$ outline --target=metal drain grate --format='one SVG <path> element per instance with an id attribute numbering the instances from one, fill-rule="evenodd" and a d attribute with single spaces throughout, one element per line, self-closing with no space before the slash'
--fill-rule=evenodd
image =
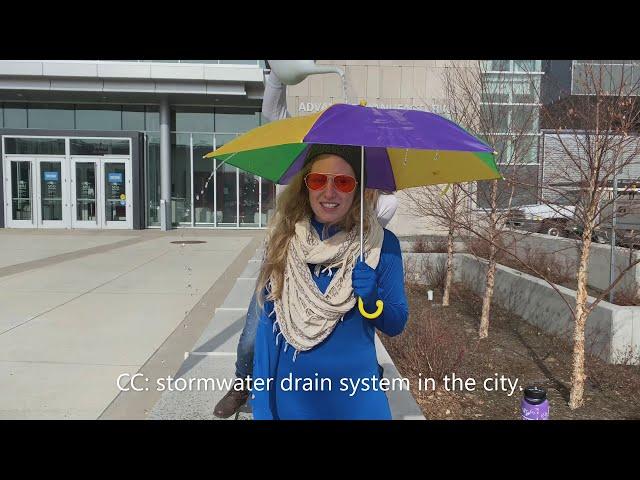
<path id="1" fill-rule="evenodd" d="M 200 244 L 207 243 L 206 241 L 190 240 L 186 240 L 182 241 L 172 241 L 169 243 L 183 245 Z"/>

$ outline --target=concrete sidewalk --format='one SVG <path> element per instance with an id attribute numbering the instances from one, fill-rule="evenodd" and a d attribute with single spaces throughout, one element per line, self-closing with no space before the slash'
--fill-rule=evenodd
<path id="1" fill-rule="evenodd" d="M 135 411 L 133 418 L 144 418 L 144 409 L 150 409 L 159 397 L 160 393 L 140 395 L 137 402 L 116 402 L 121 396 L 116 381 L 121 374 L 133 375 L 151 363 L 159 374 L 174 374 L 182 362 L 185 346 L 192 346 L 201 333 L 212 312 L 225 297 L 239 272 L 238 261 L 242 266 L 260 242 L 263 231 L 179 230 L 163 232 L 157 230 L 102 232 L 11 230 L 3 228 L 0 232 L 0 389 L 0 419 L 53 419 L 57 418 L 94 419 L 112 413 L 116 418 L 124 411 Z M 200 240 L 207 243 L 188 245 L 170 243 L 182 240 Z"/>
<path id="2" fill-rule="evenodd" d="M 235 377 L 236 350 L 241 333 L 245 323 L 246 314 L 255 285 L 263 252 L 259 249 L 247 264 L 220 308 L 216 309 L 214 316 L 196 343 L 191 352 L 185 352 L 186 358 L 175 377 L 182 379 L 183 383 L 177 382 L 173 391 L 165 391 L 147 418 L 156 420 L 167 419 L 178 420 L 195 419 L 218 420 L 212 413 L 216 403 L 228 392 L 223 385 L 216 385 L 216 381 L 232 382 Z M 393 419 L 425 419 L 413 396 L 407 391 L 387 391 Z M 381 342 L 376 336 L 376 347 L 379 363 L 384 367 L 384 376 L 391 381 L 400 375 Z M 250 407 L 246 404 L 236 418 L 244 420 L 252 418 Z M 213 379 L 208 385 L 201 379 Z"/>
<path id="3" fill-rule="evenodd" d="M 0 419 L 136 419 L 155 418 L 213 419 L 213 407 L 227 391 L 158 391 L 157 380 L 165 378 L 234 378 L 237 345 L 261 260 L 260 246 L 265 232 L 256 231 L 185 229 L 162 232 L 158 230 L 128 231 L 49 231 L 1 229 L 0 237 Z M 409 392 L 388 392 L 394 418 L 423 418 Z M 379 341 L 378 356 L 387 377 L 399 375 Z M 196 239 L 207 243 L 193 244 L 170 243 Z M 115 381 L 124 374 L 120 386 L 130 391 L 122 391 Z M 246 407 L 240 418 L 252 418 Z M 133 386 L 141 386 L 143 391 L 132 391 Z M 129 380 L 137 373 L 136 384 Z"/>

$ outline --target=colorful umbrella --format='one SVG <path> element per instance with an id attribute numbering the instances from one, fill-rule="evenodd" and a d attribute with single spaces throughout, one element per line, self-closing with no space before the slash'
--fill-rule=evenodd
<path id="1" fill-rule="evenodd" d="M 287 184 L 294 175 L 302 169 L 310 144 L 331 144 L 361 146 L 362 175 L 367 168 L 367 181 L 365 187 L 393 191 L 411 187 L 502 178 L 494 161 L 494 150 L 452 121 L 433 113 L 414 110 L 382 109 L 346 104 L 335 104 L 316 114 L 275 121 L 247 132 L 205 156 L 209 158 L 214 157 L 221 161 L 280 184 Z M 359 298 L 360 311 L 367 318 L 376 318 L 382 312 L 382 302 L 378 300 L 376 314 L 367 314 Z M 362 260 L 362 214 L 361 210 L 361 256 Z M 361 188 L 361 206 L 365 189 Z"/>

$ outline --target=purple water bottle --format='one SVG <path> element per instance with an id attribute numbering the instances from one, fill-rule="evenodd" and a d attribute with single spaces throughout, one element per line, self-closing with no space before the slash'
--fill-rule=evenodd
<path id="1" fill-rule="evenodd" d="M 546 392 L 543 388 L 535 386 L 530 386 L 524 389 L 524 396 L 521 402 L 521 411 L 523 420 L 548 420 L 549 416 L 549 403 L 546 396 Z"/>

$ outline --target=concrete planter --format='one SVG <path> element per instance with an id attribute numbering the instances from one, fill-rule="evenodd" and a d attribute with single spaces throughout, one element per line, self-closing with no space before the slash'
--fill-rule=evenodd
<path id="1" fill-rule="evenodd" d="M 494 302 L 520 316 L 528 322 L 551 334 L 558 335 L 570 340 L 573 332 L 573 322 L 567 305 L 553 288 L 543 280 L 499 264 L 496 273 Z M 585 333 L 585 346 L 587 351 L 610 363 L 622 363 L 629 352 L 640 353 L 640 307 L 617 306 L 602 300 L 592 312 L 587 321 Z M 455 280 L 463 283 L 480 295 L 484 292 L 485 279 L 487 262 L 467 254 L 454 254 Z M 403 256 L 406 272 L 414 277 L 410 280 L 426 283 L 424 275 L 415 275 L 419 268 L 431 268 L 439 262 L 444 262 L 446 254 L 425 254 L 405 253 Z M 558 290 L 574 309 L 576 291 L 558 285 Z M 594 297 L 589 297 L 590 302 L 594 301 Z"/>
<path id="2" fill-rule="evenodd" d="M 524 259 L 526 252 L 534 250 L 552 255 L 555 261 L 562 264 L 566 262 L 576 264 L 578 260 L 579 250 L 577 240 L 559 237 L 553 237 L 543 234 L 524 232 L 514 230 L 505 233 L 503 237 L 506 247 L 511 249 Z M 610 246 L 593 243 L 591 247 L 588 282 L 590 286 L 603 290 L 609 286 L 610 252 Z M 618 288 L 632 287 L 636 284 L 640 285 L 640 265 L 636 265 L 626 273 Z M 616 246 L 615 259 L 615 268 L 618 273 L 629 264 L 629 254 L 628 249 Z M 414 241 L 402 240 L 400 242 L 402 252 L 412 253 Z M 464 242 L 456 241 L 454 245 L 454 252 L 464 252 L 466 248 Z M 635 261 L 640 258 L 640 252 L 633 252 L 631 261 Z M 443 241 L 447 238 L 442 236 Z"/>
<path id="3" fill-rule="evenodd" d="M 551 236 L 535 233 L 525 233 L 517 231 L 512 231 L 504 235 L 506 246 L 511 248 L 519 255 L 524 255 L 528 249 L 533 249 L 553 255 L 554 259 L 561 263 L 567 261 L 577 265 L 579 257 L 579 244 L 577 240 Z M 610 284 L 610 246 L 606 245 L 593 243 L 591 247 L 588 271 L 588 282 L 590 286 L 602 290 L 606 289 Z M 615 260 L 616 276 L 629 264 L 629 252 L 627 248 L 615 247 Z M 640 284 L 640 269 L 637 264 L 627 272 L 620 283 L 620 288 L 631 287 L 636 283 Z M 636 261 L 640 252 L 632 252 L 632 261 Z"/>

